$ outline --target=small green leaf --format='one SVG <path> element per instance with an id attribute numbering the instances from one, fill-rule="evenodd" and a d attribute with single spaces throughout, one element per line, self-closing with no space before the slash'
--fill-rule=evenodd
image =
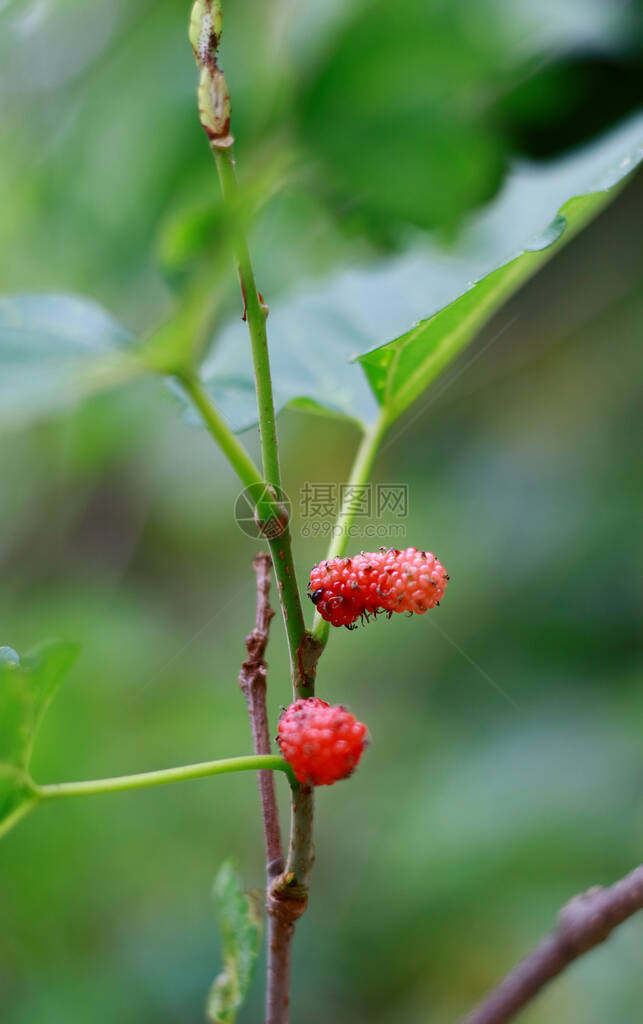
<path id="1" fill-rule="evenodd" d="M 64 295 L 29 294 L 0 299 L 0 428 L 31 421 L 56 412 L 93 393 L 127 380 L 140 370 L 140 366 L 130 353 L 131 335 L 101 307 L 92 301 Z"/>
<path id="2" fill-rule="evenodd" d="M 76 658 L 77 649 L 74 645 L 62 643 L 50 643 L 21 658 L 9 647 L 0 648 L 0 836 L 4 835 L 30 808 L 36 801 L 36 792 L 29 774 L 29 765 L 34 737 L 43 715 L 61 680 Z"/>
<path id="3" fill-rule="evenodd" d="M 211 1024 L 234 1024 L 237 1012 L 245 999 L 250 983 L 261 940 L 262 920 L 258 894 L 244 892 L 237 872 L 232 862 L 228 860 L 222 866 L 215 880 L 213 893 L 217 908 L 223 940 L 224 969 L 214 981 L 209 994 L 207 1006 L 207 1016 Z"/>
<path id="4" fill-rule="evenodd" d="M 455 245 L 446 250 L 427 236 L 404 256 L 370 267 L 342 272 L 323 284 L 273 306 L 268 319 L 274 391 L 278 409 L 289 405 L 342 415 L 367 425 L 381 412 L 390 424 L 465 347 L 499 306 L 610 199 L 610 192 L 643 158 L 643 114 L 633 117 L 598 140 L 555 161 L 517 164 L 497 199 L 473 217 Z M 231 424 L 239 431 L 256 423 L 253 374 L 245 325 L 238 321 L 225 327 L 202 372 L 205 388 Z"/>

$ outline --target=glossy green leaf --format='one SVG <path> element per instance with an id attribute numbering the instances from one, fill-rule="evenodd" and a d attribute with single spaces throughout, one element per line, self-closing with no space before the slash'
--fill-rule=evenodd
<path id="1" fill-rule="evenodd" d="M 77 647 L 64 643 L 50 643 L 21 658 L 9 647 L 0 648 L 0 836 L 4 835 L 35 803 L 35 795 L 29 773 L 29 767 L 34 737 L 46 709 L 64 675 L 72 665 L 77 653 Z"/>
<path id="2" fill-rule="evenodd" d="M 128 350 L 131 340 L 129 333 L 100 306 L 89 300 L 63 295 L 28 294 L 0 299 L 0 428 L 37 419 L 58 411 L 95 392 L 129 379 L 138 369 Z"/>
<path id="3" fill-rule="evenodd" d="M 567 157 L 544 165 L 519 166 L 491 208 L 474 219 L 457 250 L 442 262 L 443 297 L 455 297 L 435 314 L 421 320 L 412 330 L 391 342 L 359 357 L 380 406 L 390 422 L 395 419 L 419 396 L 470 341 L 501 304 L 608 201 L 610 191 L 643 158 L 643 116 L 607 138 Z M 492 254 L 497 269 L 481 274 L 485 252 Z M 468 273 L 471 284 L 463 289 L 458 281 Z"/>
<path id="4" fill-rule="evenodd" d="M 471 340 L 496 309 L 574 233 L 609 200 L 611 191 L 639 162 L 643 154 L 643 115 L 638 115 L 591 144 L 552 162 L 517 164 L 497 199 L 471 219 L 454 246 L 446 250 L 428 237 L 402 257 L 377 265 L 346 272 L 272 307 L 268 321 L 276 401 L 279 407 L 289 404 L 346 416 L 368 425 L 381 411 L 390 423 L 415 399 Z M 236 321 L 223 330 L 218 345 L 203 367 L 204 385 L 232 424 L 242 430 L 256 421 L 252 368 L 245 324 Z"/>
<path id="5" fill-rule="evenodd" d="M 258 898 L 256 894 L 244 892 L 237 871 L 231 861 L 226 861 L 222 866 L 215 880 L 213 893 L 217 908 L 223 940 L 224 969 L 214 981 L 208 997 L 207 1015 L 212 1024 L 234 1024 L 237 1013 L 247 994 L 261 941 L 262 923 Z"/>

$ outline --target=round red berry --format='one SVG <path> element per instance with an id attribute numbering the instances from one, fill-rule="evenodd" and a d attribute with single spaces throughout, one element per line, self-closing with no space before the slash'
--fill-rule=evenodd
<path id="1" fill-rule="evenodd" d="M 296 777 L 301 783 L 316 785 L 330 785 L 351 775 L 359 761 L 367 743 L 367 728 L 342 706 L 332 706 L 318 697 L 299 699 L 289 706 L 280 717 L 278 729 L 278 743 L 283 756 L 293 767 Z"/>
<path id="2" fill-rule="evenodd" d="M 350 558 L 336 558 L 322 562 L 311 571 L 309 590 L 321 616 L 335 626 L 345 625 L 349 627 L 364 613 L 364 605 L 359 582 Z"/>

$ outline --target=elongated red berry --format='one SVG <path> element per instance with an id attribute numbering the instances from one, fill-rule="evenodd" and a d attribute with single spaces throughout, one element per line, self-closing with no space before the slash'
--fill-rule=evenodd
<path id="1" fill-rule="evenodd" d="M 280 717 L 278 729 L 278 742 L 283 756 L 293 767 L 296 777 L 301 783 L 316 785 L 330 785 L 351 775 L 359 761 L 367 743 L 367 728 L 342 706 L 332 706 L 318 697 L 299 699 L 289 706 Z"/>
<path id="2" fill-rule="evenodd" d="M 311 597 L 323 618 L 336 626 L 345 625 L 350 628 L 360 617 L 384 611 L 388 613 L 414 612 L 420 615 L 436 606 L 443 596 L 449 578 L 442 564 L 432 553 L 410 547 L 405 550 L 381 548 L 379 552 L 363 552 L 351 558 L 336 558 L 322 562 L 311 570 L 309 589 Z"/>

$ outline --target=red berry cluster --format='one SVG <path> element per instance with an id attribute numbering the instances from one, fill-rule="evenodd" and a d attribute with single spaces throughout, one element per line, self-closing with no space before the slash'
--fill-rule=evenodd
<path id="1" fill-rule="evenodd" d="M 357 766 L 366 744 L 367 728 L 342 706 L 332 706 L 319 698 L 314 697 L 307 699 L 298 699 L 286 709 L 279 720 L 278 741 L 283 756 L 292 766 L 299 781 L 304 784 L 321 785 L 330 785 L 349 776 Z"/>
<path id="2" fill-rule="evenodd" d="M 379 552 L 362 553 L 351 558 L 337 558 L 324 561 L 311 570 L 309 589 L 310 595 L 322 617 L 333 625 L 351 628 L 358 618 L 383 611 L 390 613 L 412 612 L 422 614 L 439 604 L 449 579 L 444 567 L 432 553 L 410 547 L 404 550 L 382 548 Z"/>

